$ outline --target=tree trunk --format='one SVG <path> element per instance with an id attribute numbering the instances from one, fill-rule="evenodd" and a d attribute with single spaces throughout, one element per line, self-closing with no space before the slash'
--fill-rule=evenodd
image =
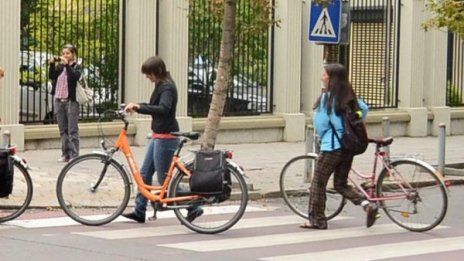
<path id="1" fill-rule="evenodd" d="M 223 30 L 221 42 L 221 46 L 218 69 L 217 70 L 217 78 L 209 111 L 201 146 L 202 149 L 214 149 L 215 144 L 219 129 L 220 122 L 226 100 L 229 79 L 229 75 L 232 59 L 234 49 L 235 37 L 235 27 L 236 5 L 237 0 L 225 0 L 224 3 Z"/>

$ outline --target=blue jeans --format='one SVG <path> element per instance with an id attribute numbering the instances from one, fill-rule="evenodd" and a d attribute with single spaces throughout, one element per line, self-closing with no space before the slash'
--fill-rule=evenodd
<path id="1" fill-rule="evenodd" d="M 172 159 L 173 155 L 178 144 L 178 139 L 151 139 L 147 147 L 147 151 L 140 171 L 145 184 L 152 184 L 153 180 L 153 176 L 156 171 L 159 184 L 162 185 L 167 175 Z M 147 200 L 142 194 L 138 192 L 136 198 L 135 214 L 141 217 L 145 217 L 145 214 L 147 206 Z"/>

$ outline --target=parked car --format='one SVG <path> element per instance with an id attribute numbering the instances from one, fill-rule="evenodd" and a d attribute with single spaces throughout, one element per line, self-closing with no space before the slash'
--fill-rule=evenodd
<path id="1" fill-rule="evenodd" d="M 236 75 L 233 79 L 233 84 L 229 90 L 229 101 L 233 105 L 226 104 L 226 108 L 235 112 L 249 111 L 250 112 L 267 112 L 267 101 L 266 97 L 261 95 L 266 93 L 265 87 L 259 86 L 259 84 L 251 81 L 242 75 Z M 188 74 L 188 86 L 189 98 L 192 99 L 199 100 L 201 105 L 209 107 L 210 100 L 213 93 L 215 81 L 215 71 L 208 67 L 197 67 L 194 68 L 190 67 Z M 209 99 L 204 99 L 209 97 Z"/>
<path id="2" fill-rule="evenodd" d="M 46 65 L 48 64 L 47 55 L 44 53 L 36 53 L 27 51 L 23 51 L 19 54 L 20 64 L 20 80 L 19 84 L 20 92 L 20 122 L 43 122 L 48 123 L 53 122 L 53 106 L 52 104 L 53 98 L 50 94 L 52 85 L 48 78 Z"/>
<path id="3" fill-rule="evenodd" d="M 24 82 L 19 85 L 20 91 L 20 102 L 21 106 L 20 111 L 20 122 L 36 122 L 53 123 L 53 97 L 50 93 L 51 85 L 46 84 L 42 86 L 40 83 L 32 82 Z"/>

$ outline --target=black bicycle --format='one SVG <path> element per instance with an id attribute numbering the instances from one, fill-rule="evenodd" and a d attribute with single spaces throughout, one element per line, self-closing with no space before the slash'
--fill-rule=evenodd
<path id="1" fill-rule="evenodd" d="M 9 193 L 9 189 L 7 195 L 1 195 L 0 200 L 0 223 L 12 220 L 24 213 L 29 206 L 32 199 L 33 191 L 33 186 L 26 162 L 16 154 L 16 146 L 11 144 L 11 139 L 9 131 L 4 131 L 3 136 L 4 143 L 0 150 L 5 156 L 4 160 L 9 162 L 12 166 L 13 178 L 11 193 Z"/>

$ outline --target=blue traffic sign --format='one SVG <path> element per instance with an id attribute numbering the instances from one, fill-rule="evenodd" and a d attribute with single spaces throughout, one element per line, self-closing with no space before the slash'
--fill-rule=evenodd
<path id="1" fill-rule="evenodd" d="M 333 0 L 332 4 L 325 7 L 318 5 L 311 1 L 310 12 L 309 39 L 312 42 L 319 43 L 338 44 L 340 40 L 340 24 L 341 20 L 342 8 L 341 0 Z"/>

